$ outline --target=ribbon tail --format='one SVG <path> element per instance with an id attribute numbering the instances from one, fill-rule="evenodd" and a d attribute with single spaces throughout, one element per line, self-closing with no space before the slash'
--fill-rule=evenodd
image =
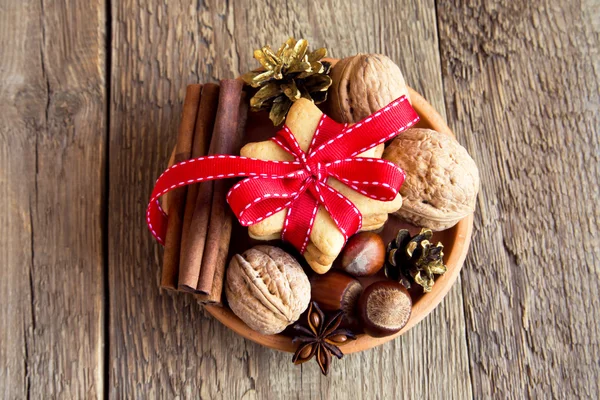
<path id="1" fill-rule="evenodd" d="M 315 190 L 321 204 L 323 205 L 346 240 L 355 233 L 362 227 L 362 215 L 356 206 L 348 199 L 336 190 L 322 182 L 318 182 L 315 186 Z"/>
<path id="2" fill-rule="evenodd" d="M 331 139 L 317 147 L 309 156 L 309 160 L 325 162 L 353 157 L 374 147 L 394 137 L 415 124 L 419 120 L 419 116 L 410 104 L 406 96 L 402 96 L 374 114 L 349 127 Z"/>
<path id="3" fill-rule="evenodd" d="M 329 117 L 325 114 L 323 114 L 317 126 L 316 130 L 309 148 L 309 154 L 324 143 L 330 140 L 335 137 L 346 129 L 347 124 L 339 123 Z"/>
<path id="4" fill-rule="evenodd" d="M 308 191 L 304 191 L 288 209 L 282 232 L 282 239 L 290 243 L 303 254 L 307 247 L 319 204 L 316 198 Z"/>
<path id="5" fill-rule="evenodd" d="M 158 242 L 164 246 L 167 228 L 168 220 L 167 214 L 163 210 L 158 199 L 151 203 L 147 206 L 146 217 L 148 227 L 152 234 Z"/>
<path id="6" fill-rule="evenodd" d="M 215 155 L 188 160 L 174 165 L 167 169 L 158 179 L 153 190 L 146 213 L 147 224 L 154 237 L 163 245 L 166 233 L 168 217 L 160 207 L 159 198 L 169 192 L 180 187 L 200 182 L 221 179 L 252 176 L 283 178 L 298 170 L 302 165 L 297 162 L 287 162 L 269 161 L 226 155 Z"/>

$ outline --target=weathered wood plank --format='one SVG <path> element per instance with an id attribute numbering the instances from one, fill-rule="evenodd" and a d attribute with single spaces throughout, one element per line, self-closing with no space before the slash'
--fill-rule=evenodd
<path id="1" fill-rule="evenodd" d="M 591 2 L 548 0 L 532 3 L 509 1 L 437 1 L 437 8 L 446 103 L 451 126 L 480 165 L 482 185 L 472 251 L 462 275 L 474 393 L 476 398 L 549 398 L 599 398 L 600 332 L 598 328 L 600 317 L 598 279 L 600 275 L 600 210 L 598 206 L 600 173 L 600 115 L 597 108 L 600 103 L 600 8 Z"/>
<path id="2" fill-rule="evenodd" d="M 0 76 L 0 196 L 7 202 L 0 212 L 0 255 L 2 274 L 0 282 L 0 398 L 97 398 L 103 396 L 103 220 L 106 124 L 105 119 L 105 7 L 102 1 L 7 1 L 0 1 L 0 45 L 2 56 Z"/>
<path id="3" fill-rule="evenodd" d="M 145 206 L 154 181 L 166 164 L 174 143 L 186 83 L 233 77 L 256 65 L 251 50 L 267 43 L 277 45 L 291 35 L 308 38 L 313 45 L 326 45 L 335 58 L 362 52 L 383 52 L 399 63 L 411 85 L 423 93 L 441 111 L 444 105 L 433 1 L 412 1 L 407 4 L 331 1 L 314 8 L 311 2 L 231 2 L 209 1 L 205 3 L 149 1 L 141 5 L 133 0 L 115 3 L 113 10 L 113 77 L 111 102 L 109 259 L 111 298 L 110 397 L 194 397 L 199 394 L 204 398 L 393 398 L 405 397 L 424 398 L 446 395 L 468 399 L 471 392 L 460 282 L 434 313 L 406 336 L 377 349 L 351 356 L 334 365 L 329 378 L 321 377 L 318 367 L 312 363 L 297 367 L 291 365 L 291 356 L 263 348 L 239 337 L 206 315 L 190 296 L 159 293 L 160 250 L 147 231 L 144 220 Z"/>

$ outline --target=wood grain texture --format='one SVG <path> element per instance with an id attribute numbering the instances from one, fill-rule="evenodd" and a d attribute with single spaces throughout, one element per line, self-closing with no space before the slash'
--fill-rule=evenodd
<path id="1" fill-rule="evenodd" d="M 600 329 L 600 293 L 598 287 L 600 272 L 600 210 L 598 206 L 600 173 L 600 94 L 600 6 L 592 2 L 545 0 L 530 4 L 505 0 L 459 1 L 439 0 L 437 4 L 444 83 L 450 125 L 480 166 L 482 189 L 476 216 L 473 248 L 463 271 L 463 287 L 474 394 L 476 398 L 599 398 Z"/>
<path id="2" fill-rule="evenodd" d="M 111 101 L 109 265 L 110 305 L 110 395 L 114 398 L 146 397 L 259 398 L 422 398 L 452 396 L 456 398 L 471 397 L 471 391 L 460 283 L 456 285 L 440 307 L 406 336 L 368 352 L 352 355 L 334 364 L 328 378 L 322 378 L 316 364 L 310 363 L 297 368 L 291 364 L 291 356 L 263 348 L 236 335 L 211 318 L 188 295 L 173 295 L 158 291 L 161 251 L 146 230 L 144 223 L 145 206 L 154 181 L 166 165 L 173 145 L 186 83 L 233 77 L 257 65 L 251 51 L 267 42 L 276 47 L 290 35 L 307 38 L 311 43 L 328 47 L 335 58 L 362 52 L 382 52 L 394 59 L 406 74 L 407 82 L 424 95 L 442 113 L 444 104 L 433 1 L 387 2 L 360 2 L 327 1 L 314 8 L 310 2 L 234 1 L 180 2 L 149 1 L 142 4 L 132 0 L 114 3 Z"/>
<path id="3" fill-rule="evenodd" d="M 0 212 L 0 255 L 2 274 L 0 282 L 0 398 L 102 398 L 104 388 L 103 375 L 103 294 L 103 226 L 106 128 L 105 119 L 105 11 L 102 1 L 0 1 L 0 44 L 2 64 L 0 71 L 0 195 L 5 202 Z"/>
<path id="4" fill-rule="evenodd" d="M 600 7 L 592 0 L 542 0 L 528 4 L 506 0 L 344 1 L 266 1 L 125 0 L 112 2 L 111 21 L 106 21 L 107 1 L 0 1 L 0 195 L 5 201 L 0 217 L 0 397 L 7 398 L 169 398 L 277 399 L 282 398 L 598 398 L 600 394 L 600 291 L 600 215 L 598 182 L 600 178 Z M 308 38 L 311 43 L 328 47 L 333 58 L 369 51 L 385 53 L 400 65 L 409 83 L 450 120 L 448 124 L 480 165 L 482 184 L 472 249 L 459 281 L 441 305 L 428 318 L 400 339 L 334 363 L 329 378 L 322 378 L 315 363 L 294 367 L 290 355 L 268 350 L 238 336 L 207 315 L 191 296 L 159 291 L 162 251 L 145 228 L 144 212 L 153 183 L 166 164 L 176 138 L 186 84 L 234 77 L 255 65 L 251 50 L 267 43 L 276 46 L 290 35 Z M 110 116 L 109 167 L 106 162 L 106 118 Z M 105 78 L 109 50 L 111 62 L 110 85 Z M 108 289 L 103 282 L 103 263 L 108 263 Z M 110 205 L 109 226 L 104 224 L 106 201 Z M 110 318 L 103 313 L 108 300 Z"/>

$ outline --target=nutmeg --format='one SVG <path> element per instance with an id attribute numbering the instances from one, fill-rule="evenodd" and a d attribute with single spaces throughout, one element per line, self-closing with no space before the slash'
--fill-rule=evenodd
<path id="1" fill-rule="evenodd" d="M 403 200 L 402 208 L 395 213 L 401 218 L 417 226 L 427 227 L 434 231 L 440 231 L 450 228 L 474 211 L 479 187 L 479 174 L 477 166 L 466 150 L 453 138 L 443 133 L 439 133 L 433 130 L 414 128 L 406 131 L 394 139 L 385 150 L 383 158 L 396 164 L 406 172 L 406 178 L 400 190 Z"/>
<path id="2" fill-rule="evenodd" d="M 289 325 L 296 321 L 308 306 L 310 299 L 310 283 L 300 264 L 290 255 L 281 249 L 273 246 L 256 246 L 241 254 L 234 255 L 227 270 L 227 278 L 225 288 L 225 293 L 231 310 L 251 328 L 256 331 L 263 334 L 275 334 L 281 332 Z"/>
<path id="3" fill-rule="evenodd" d="M 343 310 L 349 320 L 354 319 L 356 304 L 363 289 L 361 283 L 356 279 L 341 272 L 333 270 L 323 275 L 315 275 L 310 279 L 312 300 L 317 302 L 324 311 L 332 311 Z"/>
<path id="4" fill-rule="evenodd" d="M 400 283 L 389 281 L 380 281 L 372 284 L 366 288 L 360 297 L 358 304 L 358 311 L 361 322 L 366 333 L 374 337 L 382 337 L 391 335 L 398 332 L 405 326 L 409 319 L 412 308 L 412 300 L 407 290 Z"/>
<path id="5" fill-rule="evenodd" d="M 344 58 L 336 63 L 331 72 L 332 84 L 329 90 L 328 111 L 330 116 L 338 122 L 347 123 L 357 122 L 379 110 L 403 95 L 409 96 L 407 87 L 403 76 L 399 68 L 390 58 L 380 54 L 358 54 L 351 57 Z"/>
<path id="6" fill-rule="evenodd" d="M 348 241 L 342 252 L 341 264 L 340 268 L 347 273 L 356 277 L 361 277 L 373 275 L 379 271 L 384 265 L 386 253 L 386 247 L 382 239 L 378 234 L 371 232 L 361 232 L 351 237 Z"/>

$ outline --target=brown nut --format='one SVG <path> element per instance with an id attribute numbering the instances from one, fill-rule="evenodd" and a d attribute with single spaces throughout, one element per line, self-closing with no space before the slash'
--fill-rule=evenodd
<path id="1" fill-rule="evenodd" d="M 446 230 L 474 211 L 479 187 L 479 175 L 477 166 L 466 150 L 452 137 L 432 130 L 415 128 L 406 131 L 394 139 L 385 150 L 383 158 L 396 164 L 406 172 L 406 178 L 400 190 L 403 200 L 402 208 L 395 213 L 405 220 L 417 226 L 427 227 L 435 231 Z"/>
<path id="2" fill-rule="evenodd" d="M 339 271 L 330 271 L 323 275 L 315 275 L 310 279 L 312 300 L 317 302 L 324 311 L 332 311 L 343 310 L 350 321 L 354 319 L 356 304 L 362 292 L 363 288 L 359 281 Z"/>
<path id="3" fill-rule="evenodd" d="M 361 232 L 351 237 L 344 248 L 342 252 L 341 264 L 340 268 L 347 273 L 356 277 L 361 277 L 373 275 L 379 271 L 384 265 L 386 254 L 386 247 L 382 239 L 378 234 L 371 232 Z"/>
<path id="4" fill-rule="evenodd" d="M 344 58 L 336 63 L 331 72 L 332 84 L 329 90 L 328 111 L 330 116 L 338 122 L 347 123 L 357 122 L 379 110 L 403 95 L 409 96 L 407 87 L 403 76 L 398 66 L 389 58 L 380 54 L 358 54 L 351 57 Z"/>
<path id="5" fill-rule="evenodd" d="M 373 337 L 382 337 L 391 335 L 398 332 L 405 326 L 409 319 L 412 308 L 412 301 L 408 292 L 401 284 L 391 281 L 380 281 L 374 283 L 366 288 L 363 292 L 358 303 L 358 311 L 360 320 L 366 333 Z"/>
<path id="6" fill-rule="evenodd" d="M 256 246 L 239 255 L 234 255 L 227 270 L 227 279 L 225 287 L 226 296 L 231 310 L 252 329 L 263 334 L 275 334 L 281 332 L 289 325 L 296 321 L 308 306 L 310 299 L 310 284 L 308 278 L 299 264 L 293 257 L 279 248 L 271 246 Z"/>

